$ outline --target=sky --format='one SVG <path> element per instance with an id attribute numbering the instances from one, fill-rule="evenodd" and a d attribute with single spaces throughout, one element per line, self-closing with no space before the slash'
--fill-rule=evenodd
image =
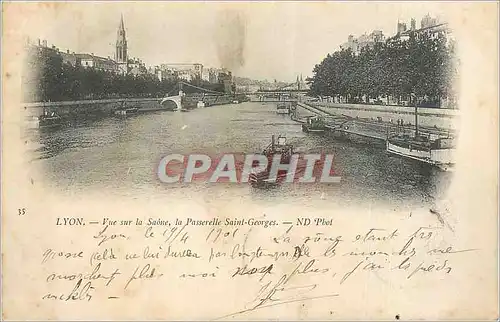
<path id="1" fill-rule="evenodd" d="M 409 24 L 412 17 L 416 18 L 418 27 L 422 17 L 428 13 L 445 21 L 446 4 L 436 4 L 432 2 L 377 3 L 363 2 L 210 2 L 82 2 L 23 4 L 32 8 L 25 11 L 27 19 L 22 24 L 22 33 L 33 39 L 46 39 L 49 45 L 54 45 L 63 50 L 114 57 L 117 28 L 123 14 L 130 57 L 140 58 L 149 66 L 164 63 L 201 63 L 206 67 L 225 67 L 230 69 L 234 75 L 264 80 L 294 81 L 298 75 L 311 76 L 313 67 L 328 54 L 337 50 L 350 34 L 356 36 L 376 30 L 382 30 L 387 37 L 395 34 L 398 20 Z"/>

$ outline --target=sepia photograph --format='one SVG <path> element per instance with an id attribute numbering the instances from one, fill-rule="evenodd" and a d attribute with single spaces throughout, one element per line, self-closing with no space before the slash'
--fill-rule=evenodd
<path id="1" fill-rule="evenodd" d="M 26 139 L 30 145 L 32 163 L 41 168 L 42 179 L 49 185 L 70 192 L 100 189 L 125 195 L 143 193 L 163 195 L 173 188 L 187 194 L 222 189 L 226 198 L 258 198 L 272 202 L 283 200 L 335 199 L 346 204 L 368 201 L 404 205 L 428 203 L 432 205 L 449 183 L 454 167 L 453 153 L 457 129 L 457 96 L 452 87 L 459 74 L 455 38 L 447 22 L 423 10 L 421 15 L 372 19 L 371 24 L 339 29 L 334 23 L 325 27 L 293 25 L 287 20 L 298 19 L 280 15 L 266 22 L 268 31 L 257 35 L 252 25 L 262 21 L 235 9 L 224 9 L 208 4 L 191 10 L 203 12 L 197 22 L 187 18 L 173 31 L 159 13 L 160 22 L 147 26 L 133 13 L 118 9 L 96 17 L 98 21 L 94 27 L 87 27 L 86 20 L 53 22 L 53 28 L 63 31 L 47 35 L 33 34 L 26 37 L 26 59 L 23 77 L 23 103 L 26 114 Z M 214 171 L 220 162 L 214 159 L 220 154 L 265 154 L 267 166 L 242 182 L 239 172 L 227 185 L 210 185 L 203 179 L 196 185 L 183 185 L 185 176 L 174 185 L 165 185 L 160 174 L 150 174 L 164 154 L 176 153 L 195 160 L 196 152 L 209 157 Z M 301 187 L 279 182 L 286 171 L 281 171 L 275 180 L 269 176 L 272 156 L 281 155 L 284 161 L 293 152 L 305 155 L 333 155 L 331 167 L 340 182 L 307 184 Z M 275 37 L 286 32 L 287 28 L 301 28 L 293 37 L 302 41 L 277 43 Z M 333 33 L 328 38 L 337 40 L 337 46 L 330 41 L 311 46 L 309 34 Z M 212 33 L 202 38 L 201 25 L 213 28 Z M 298 164 L 296 179 L 305 171 L 305 165 Z M 202 166 L 192 174 L 212 174 Z M 235 157 L 230 165 L 233 169 L 244 160 Z"/>
<path id="2" fill-rule="evenodd" d="M 3 2 L 2 53 L 2 317 L 5 321 L 24 319 L 59 320 L 97 319 L 102 320 L 403 320 L 498 319 L 498 2 L 298 2 L 181 2 L 70 1 L 66 2 Z"/>

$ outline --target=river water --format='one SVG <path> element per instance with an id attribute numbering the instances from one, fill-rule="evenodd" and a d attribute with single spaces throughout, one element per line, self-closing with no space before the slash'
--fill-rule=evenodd
<path id="1" fill-rule="evenodd" d="M 170 112 L 157 112 L 124 118 L 112 117 L 95 120 L 82 121 L 58 129 L 36 131 L 29 134 L 31 142 L 37 144 L 30 156 L 31 162 L 41 169 L 43 183 L 62 192 L 81 193 L 96 191 L 134 198 L 187 198 L 203 195 L 204 199 L 251 200 L 273 203 L 291 201 L 312 205 L 323 200 L 341 205 L 350 205 L 362 202 L 399 207 L 430 204 L 443 193 L 451 178 L 451 174 L 420 163 L 387 154 L 383 147 L 346 141 L 340 141 L 330 137 L 303 133 L 300 124 L 291 121 L 289 116 L 276 115 L 276 105 L 253 102 L 247 102 L 242 104 L 217 106 L 194 110 L 188 113 Z M 214 183 L 168 184 L 159 181 L 156 174 L 159 160 L 165 155 L 171 153 L 259 153 L 268 144 L 272 135 L 284 134 L 297 152 L 312 153 L 334 153 L 334 170 L 342 177 L 341 183 L 285 184 L 269 189 L 252 188 L 247 184 Z"/>

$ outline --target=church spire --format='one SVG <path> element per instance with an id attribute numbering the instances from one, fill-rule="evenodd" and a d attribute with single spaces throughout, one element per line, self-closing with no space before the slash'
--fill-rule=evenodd
<path id="1" fill-rule="evenodd" d="M 121 18 L 119 27 L 119 31 L 125 31 L 124 26 L 123 18 L 123 14 L 121 14 Z"/>
<path id="2" fill-rule="evenodd" d="M 116 50 L 116 61 L 119 63 L 126 63 L 128 60 L 127 44 L 125 28 L 124 29 L 123 13 L 121 16 L 120 22 L 117 33 Z"/>
<path id="3" fill-rule="evenodd" d="M 126 42 L 126 35 L 125 31 L 123 17 L 123 13 L 121 16 L 120 23 L 118 28 L 117 37 L 117 44 L 120 42 Z"/>

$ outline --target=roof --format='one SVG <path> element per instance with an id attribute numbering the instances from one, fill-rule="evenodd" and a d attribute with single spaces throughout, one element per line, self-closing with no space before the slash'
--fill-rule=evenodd
<path id="1" fill-rule="evenodd" d="M 92 59 L 93 56 L 89 54 L 75 54 L 77 58 L 84 59 Z"/>
<path id="2" fill-rule="evenodd" d="M 446 23 L 442 23 L 440 24 L 434 25 L 423 28 L 412 30 L 408 30 L 400 34 L 404 35 L 408 34 L 413 31 L 418 33 L 419 32 L 431 31 L 435 29 L 440 29 L 444 27 L 445 28 L 446 28 L 448 24 Z"/>
<path id="3" fill-rule="evenodd" d="M 417 29 L 413 30 L 407 30 L 401 33 L 397 33 L 397 34 L 387 39 L 388 40 L 392 40 L 402 36 L 409 36 L 411 32 L 420 33 L 424 32 L 429 31 L 433 32 L 434 29 L 436 32 L 445 31 L 449 31 L 448 27 L 448 23 L 442 23 L 435 25 Z"/>
<path id="4" fill-rule="evenodd" d="M 116 63 L 115 61 L 109 58 L 106 58 L 89 54 L 75 54 L 76 57 L 80 59 L 87 60 L 94 60 L 99 61 L 112 63 Z"/>

